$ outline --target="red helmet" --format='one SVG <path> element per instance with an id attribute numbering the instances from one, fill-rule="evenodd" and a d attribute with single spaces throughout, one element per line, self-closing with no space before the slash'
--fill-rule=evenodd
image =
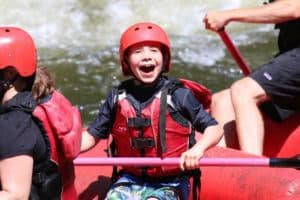
<path id="1" fill-rule="evenodd" d="M 0 27 L 0 69 L 4 69 L 9 66 L 15 67 L 18 72 L 20 76 L 26 77 L 32 75 L 36 71 L 37 59 L 37 55 L 35 46 L 33 40 L 29 34 L 23 30 L 19 28 L 13 27 Z"/>
<path id="2" fill-rule="evenodd" d="M 141 22 L 143 23 L 138 23 L 131 26 L 126 30 L 124 32 L 121 37 L 120 42 L 119 55 L 120 53 L 120 59 L 123 75 L 126 76 L 133 74 L 129 68 L 129 67 L 125 61 L 125 54 L 126 50 L 133 45 L 137 44 L 137 43 L 149 41 L 150 42 L 157 42 L 163 45 L 164 46 L 163 53 L 165 53 L 164 57 L 164 61 L 165 65 L 164 68 L 164 72 L 168 72 L 170 69 L 171 62 L 170 43 L 168 36 L 164 30 L 162 28 L 155 24 L 147 22 Z"/>

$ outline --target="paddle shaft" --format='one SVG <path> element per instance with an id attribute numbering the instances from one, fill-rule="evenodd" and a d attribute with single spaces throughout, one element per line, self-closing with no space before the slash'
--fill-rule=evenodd
<path id="1" fill-rule="evenodd" d="M 300 167 L 300 162 L 298 159 L 288 158 L 228 158 L 202 158 L 199 162 L 199 166 L 216 166 L 233 167 L 231 166 L 248 167 L 250 166 L 255 167 L 282 167 L 295 168 Z M 82 157 L 77 158 L 73 161 L 75 165 L 83 166 L 85 165 L 89 166 L 93 165 L 110 166 L 162 166 L 179 165 L 180 161 L 179 158 L 168 158 L 160 159 L 162 158 L 138 157 L 116 157 L 110 158 Z"/>
<path id="2" fill-rule="evenodd" d="M 240 68 L 245 76 L 249 75 L 251 71 L 250 67 L 246 64 L 246 62 L 243 58 L 240 52 L 235 46 L 225 30 L 224 29 L 220 31 L 217 32 L 226 46 L 228 50 L 232 56 L 233 57 Z"/>

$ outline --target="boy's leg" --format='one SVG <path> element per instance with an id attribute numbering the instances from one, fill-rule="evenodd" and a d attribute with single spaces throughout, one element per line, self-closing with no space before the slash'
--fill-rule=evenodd
<path id="1" fill-rule="evenodd" d="M 136 183 L 131 184 L 121 183 L 123 184 L 116 185 L 111 188 L 107 194 L 106 199 L 107 200 L 130 200 L 130 199 L 134 200 L 138 199 L 153 200 L 177 200 L 181 199 L 176 188 L 170 187 L 164 187 L 158 188 L 147 185 L 140 185 Z"/>
<path id="2" fill-rule="evenodd" d="M 182 179 L 182 181 L 178 181 L 172 182 L 166 181 L 151 183 L 153 182 L 144 182 L 141 178 L 130 175 L 131 174 L 123 173 L 116 183 L 114 183 L 108 192 L 105 199 L 108 200 L 128 200 L 132 199 L 134 200 L 138 199 L 167 200 L 177 200 L 181 199 L 180 197 L 179 190 L 184 189 L 188 190 L 189 186 L 188 179 Z"/>

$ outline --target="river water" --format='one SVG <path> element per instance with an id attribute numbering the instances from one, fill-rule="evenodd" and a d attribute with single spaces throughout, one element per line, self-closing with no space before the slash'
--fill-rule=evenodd
<path id="1" fill-rule="evenodd" d="M 264 1 L 256 0 L 246 1 L 240 0 L 191 0 L 187 1 L 181 0 L 57 0 L 53 1 L 39 0 L 1 0 L 0 9 L 0 25 L 13 26 L 20 26 L 29 32 L 33 37 L 37 45 L 39 58 L 39 65 L 46 65 L 55 74 L 57 86 L 70 100 L 80 108 L 85 125 L 89 123 L 95 116 L 108 91 L 122 80 L 118 55 L 118 44 L 121 33 L 131 24 L 141 21 L 150 21 L 161 25 L 169 34 L 172 46 L 172 70 L 168 75 L 198 81 L 215 92 L 228 87 L 233 81 L 243 76 L 241 72 L 216 33 L 205 30 L 202 20 L 207 10 L 236 8 L 243 6 L 251 6 L 260 5 Z M 249 65 L 254 69 L 272 57 L 276 52 L 276 43 L 275 38 L 277 33 L 271 25 L 260 25 L 233 23 L 227 27 L 227 31 Z"/>

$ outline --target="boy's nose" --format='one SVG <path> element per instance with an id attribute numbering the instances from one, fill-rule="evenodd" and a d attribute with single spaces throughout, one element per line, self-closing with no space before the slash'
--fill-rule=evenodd
<path id="1" fill-rule="evenodd" d="M 146 49 L 145 48 L 143 52 L 142 56 L 143 54 L 143 59 L 151 59 L 151 54 L 150 50 Z"/>

